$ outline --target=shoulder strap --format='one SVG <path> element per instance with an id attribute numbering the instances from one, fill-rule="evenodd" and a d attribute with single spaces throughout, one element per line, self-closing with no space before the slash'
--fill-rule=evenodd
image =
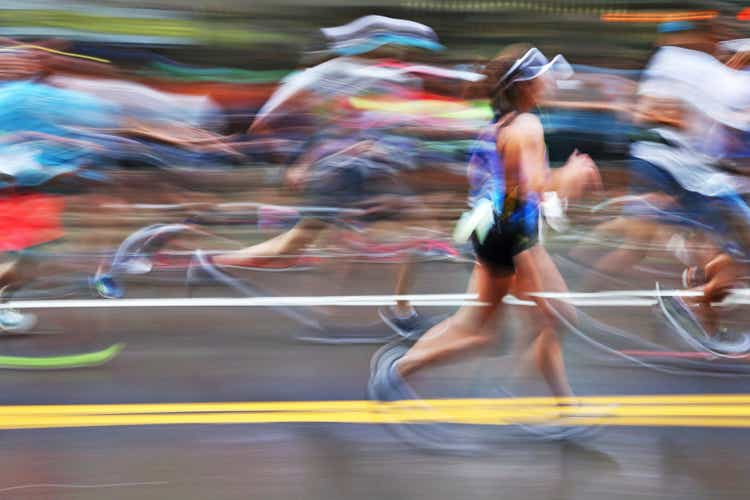
<path id="1" fill-rule="evenodd" d="M 506 114 L 501 117 L 495 125 L 495 134 L 494 132 L 495 141 L 497 141 L 500 131 L 504 128 L 510 125 L 519 115 L 519 113 L 515 111 Z"/>
<path id="2" fill-rule="evenodd" d="M 502 129 L 510 125 L 519 115 L 519 112 L 513 111 L 501 117 L 495 125 L 494 135 L 494 139 L 497 144 L 499 139 L 499 135 Z"/>
<path id="3" fill-rule="evenodd" d="M 511 124 L 519 115 L 519 112 L 513 111 L 502 116 L 496 123 L 498 130 Z"/>

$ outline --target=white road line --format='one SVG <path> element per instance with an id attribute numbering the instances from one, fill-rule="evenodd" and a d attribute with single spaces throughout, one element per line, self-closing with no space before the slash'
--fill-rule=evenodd
<path id="1" fill-rule="evenodd" d="M 618 290 L 595 292 L 545 292 L 531 293 L 530 295 L 546 298 L 575 299 L 590 299 L 604 297 L 668 297 L 672 296 L 685 297 L 698 297 L 703 296 L 703 292 L 694 290 L 664 290 L 658 291 L 654 289 L 649 289 L 645 290 Z M 742 292 L 747 290 L 743 289 L 735 291 Z"/>
<path id="2" fill-rule="evenodd" d="M 109 309 L 126 308 L 211 307 L 326 306 L 358 307 L 391 305 L 400 300 L 410 301 L 413 305 L 422 307 L 451 306 L 479 306 L 485 303 L 479 302 L 477 294 L 414 294 L 410 295 L 315 296 L 301 296 L 232 298 L 228 297 L 206 298 L 146 298 L 112 299 L 50 300 L 23 300 L 0 303 L 0 309 L 67 309 L 71 308 L 86 309 L 105 308 Z M 654 290 L 621 290 L 601 292 L 542 292 L 529 294 L 536 297 L 560 300 L 575 306 L 584 307 L 649 307 L 658 304 L 656 299 L 661 293 Z M 725 301 L 714 305 L 721 306 L 750 304 L 750 289 L 735 290 Z M 663 290 L 661 296 L 700 297 L 702 292 L 677 290 Z M 504 297 L 505 304 L 523 306 L 536 306 L 535 302 L 530 300 L 522 300 L 512 295 Z"/>
<path id="3" fill-rule="evenodd" d="M 350 296 L 255 297 L 245 298 L 153 298 L 107 299 L 57 300 L 31 300 L 0 303 L 0 309 L 40 309 L 95 308 L 154 308 L 185 307 L 255 307 L 278 306 L 352 306 L 350 307 L 393 305 L 399 300 L 409 300 L 412 304 L 424 307 L 437 306 L 482 305 L 474 295 L 458 294 L 447 294 L 443 295 L 420 295 Z"/>

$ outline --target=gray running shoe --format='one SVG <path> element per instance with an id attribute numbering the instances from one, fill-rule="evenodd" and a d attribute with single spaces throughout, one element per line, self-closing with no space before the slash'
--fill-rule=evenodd
<path id="1" fill-rule="evenodd" d="M 398 343 L 386 346 L 376 354 L 370 379 L 368 385 L 368 395 L 372 400 L 389 401 L 408 399 L 416 399 L 416 397 L 405 381 L 398 374 L 395 369 L 396 362 L 404 356 L 410 347 L 402 343 Z"/>
<path id="2" fill-rule="evenodd" d="M 410 340 L 415 341 L 425 333 L 433 326 L 441 321 L 445 317 L 425 317 L 416 312 L 408 318 L 403 318 L 396 315 L 392 307 L 388 306 L 383 306 L 378 309 L 379 316 L 392 330 L 402 337 Z"/>
<path id="3" fill-rule="evenodd" d="M 715 352 L 727 355 L 734 355 L 734 356 L 747 354 L 750 350 L 750 337 L 747 333 L 741 332 L 733 332 L 725 329 L 721 329 L 715 334 L 709 338 L 704 343 L 708 348 Z"/>

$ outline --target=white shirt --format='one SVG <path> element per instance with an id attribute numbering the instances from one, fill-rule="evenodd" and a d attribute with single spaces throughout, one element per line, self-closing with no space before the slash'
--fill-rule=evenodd
<path id="1" fill-rule="evenodd" d="M 631 149 L 632 156 L 652 163 L 669 172 L 686 189 L 710 196 L 716 196 L 730 193 L 739 187 L 734 177 L 718 170 L 712 166 L 728 152 L 731 134 L 737 131 L 750 131 L 750 74 L 729 68 L 710 55 L 702 52 L 676 47 L 663 47 L 653 56 L 646 69 L 638 90 L 638 95 L 679 100 L 683 106 L 686 125 L 684 129 L 661 127 L 653 130 L 673 145 L 643 141 L 635 143 Z"/>

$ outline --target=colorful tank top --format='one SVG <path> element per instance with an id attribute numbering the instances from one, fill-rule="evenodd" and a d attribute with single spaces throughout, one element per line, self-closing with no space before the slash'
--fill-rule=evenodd
<path id="1" fill-rule="evenodd" d="M 515 196 L 508 196 L 505 183 L 505 175 L 502 157 L 497 153 L 496 137 L 498 116 L 480 133 L 472 149 L 468 167 L 469 195 L 469 204 L 472 208 L 480 201 L 486 199 L 491 201 L 496 216 L 501 221 L 515 223 L 523 221 L 531 231 L 535 229 L 539 213 L 539 200 L 537 194 L 527 195 L 524 201 Z"/>

